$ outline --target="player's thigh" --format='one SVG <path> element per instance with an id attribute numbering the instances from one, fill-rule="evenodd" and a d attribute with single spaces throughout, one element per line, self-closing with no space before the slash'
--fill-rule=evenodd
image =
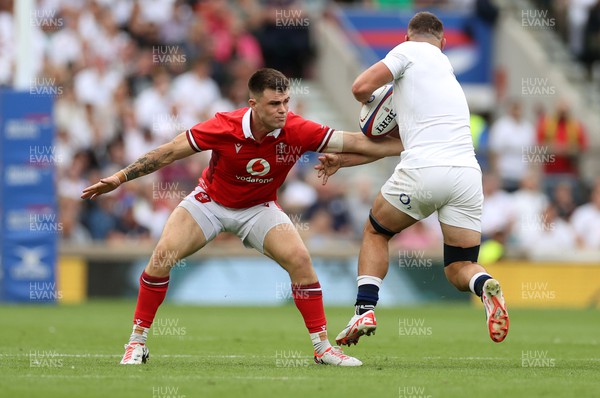
<path id="1" fill-rule="evenodd" d="M 382 187 L 380 193 L 376 199 L 373 208 L 373 214 L 377 221 L 389 230 L 399 232 L 418 221 L 424 219 L 434 212 L 439 205 L 444 201 L 445 193 L 439 189 L 444 187 L 443 178 L 439 173 L 434 173 L 430 167 L 421 169 L 396 169 L 393 174 Z"/>
<path id="2" fill-rule="evenodd" d="M 412 225 L 418 221 L 415 214 L 410 215 L 398 206 L 395 205 L 389 195 L 383 194 L 380 192 L 375 198 L 371 212 L 377 223 L 389 231 L 398 233 Z M 365 229 L 369 230 L 374 229 L 371 221 L 367 220 Z"/>
<path id="3" fill-rule="evenodd" d="M 154 251 L 154 255 L 165 259 L 167 258 L 177 260 L 182 259 L 192 254 L 202 248 L 206 243 L 205 233 L 197 222 L 187 209 L 180 207 L 176 207 L 168 219 L 166 223 L 161 236 Z"/>
<path id="4" fill-rule="evenodd" d="M 445 244 L 451 246 L 466 248 L 475 246 L 480 245 L 481 241 L 481 232 L 471 229 L 454 226 L 446 224 L 440 222 Z"/>
<path id="5" fill-rule="evenodd" d="M 295 227 L 290 221 L 271 225 L 266 232 L 263 239 L 262 252 L 267 256 L 271 258 L 289 272 L 295 271 L 299 269 L 312 269 L 312 264 L 308 250 L 305 245 Z"/>
<path id="6" fill-rule="evenodd" d="M 227 211 L 230 221 L 226 226 L 227 230 L 236 234 L 242 241 L 246 247 L 253 248 L 274 260 L 292 275 L 301 274 L 305 276 L 311 274 L 312 266 L 309 254 L 295 227 L 286 213 L 282 211 L 276 202 L 272 201 L 262 205 L 254 206 L 248 209 Z"/>
<path id="7" fill-rule="evenodd" d="M 460 167 L 452 170 L 453 175 L 451 176 L 455 183 L 448 202 L 438 210 L 438 215 L 444 238 L 444 243 L 451 246 L 464 247 L 471 247 L 479 245 L 481 240 L 481 218 L 483 203 L 483 196 L 480 171 L 474 168 Z"/>
<path id="8" fill-rule="evenodd" d="M 166 223 L 158 243 L 153 253 L 151 261 L 147 269 L 156 274 L 164 274 L 180 260 L 190 255 L 204 247 L 208 241 L 212 240 L 223 228 L 215 214 L 219 209 L 218 205 L 210 200 L 206 201 L 196 195 L 204 191 L 198 187 L 180 202 L 171 214 Z"/>

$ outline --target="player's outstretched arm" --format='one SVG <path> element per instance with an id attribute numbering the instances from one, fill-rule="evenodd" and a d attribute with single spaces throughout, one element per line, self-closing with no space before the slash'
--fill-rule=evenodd
<path id="1" fill-rule="evenodd" d="M 336 173 L 339 168 L 355 166 L 369 163 L 388 156 L 398 156 L 404 149 L 400 139 L 398 127 L 387 136 L 376 140 L 373 140 L 360 133 L 339 132 L 335 132 L 328 145 L 325 149 L 325 152 L 337 152 L 335 153 L 325 153 L 319 157 L 320 163 L 314 167 L 318 172 L 318 177 L 323 179 L 323 186 L 327 183 L 328 177 Z"/>
<path id="2" fill-rule="evenodd" d="M 164 144 L 142 156 L 133 163 L 109 177 L 103 178 L 97 183 L 84 189 L 81 196 L 82 199 L 93 199 L 98 196 L 112 191 L 125 182 L 149 174 L 178 160 L 196 153 L 187 140 L 185 133 L 181 133 L 168 143 Z"/>
<path id="3" fill-rule="evenodd" d="M 334 131 L 327 145 L 322 152 L 327 153 L 354 153 L 364 155 L 373 158 L 371 161 L 390 156 L 398 156 L 404 149 L 402 142 L 399 136 L 398 126 L 393 129 L 388 136 L 375 139 L 372 139 L 359 132 L 354 132 Z"/>
<path id="4" fill-rule="evenodd" d="M 340 153 L 336 154 L 326 153 L 318 157 L 321 162 L 313 167 L 318 171 L 318 178 L 322 178 L 322 184 L 325 185 L 329 177 L 337 172 L 342 167 L 349 167 L 369 163 L 379 159 L 380 158 L 353 153 Z"/>
<path id="5" fill-rule="evenodd" d="M 381 159 L 381 157 L 364 155 L 365 154 L 351 153 L 325 153 L 319 157 L 320 163 L 313 167 L 318 171 L 318 177 L 323 179 L 322 184 L 325 185 L 328 179 L 328 177 L 336 173 L 341 167 L 349 167 L 371 163 L 372 162 Z"/>

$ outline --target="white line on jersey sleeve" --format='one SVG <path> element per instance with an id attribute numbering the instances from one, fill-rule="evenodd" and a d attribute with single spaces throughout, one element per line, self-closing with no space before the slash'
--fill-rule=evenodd
<path id="1" fill-rule="evenodd" d="M 330 128 L 325 135 L 323 140 L 317 149 L 316 152 L 321 152 L 327 145 L 327 144 L 329 141 L 334 130 Z"/>
<path id="2" fill-rule="evenodd" d="M 202 151 L 198 146 L 196 143 L 194 138 L 191 132 L 191 128 L 186 131 L 186 134 L 188 141 L 192 147 L 192 148 L 198 152 L 200 152 Z"/>

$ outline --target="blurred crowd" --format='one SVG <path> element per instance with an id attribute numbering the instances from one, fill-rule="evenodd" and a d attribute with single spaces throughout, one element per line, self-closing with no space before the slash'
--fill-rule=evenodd
<path id="1" fill-rule="evenodd" d="M 292 78 L 309 78 L 313 53 L 310 34 L 312 17 L 301 2 L 289 0 L 152 0 L 40 0 L 31 19 L 34 30 L 32 57 L 36 77 L 30 86 L 47 85 L 58 87 L 55 106 L 58 202 L 63 241 L 79 244 L 95 241 L 116 242 L 156 241 L 171 210 L 193 189 L 211 154 L 197 154 L 144 178 L 131 181 L 113 193 L 88 202 L 80 200 L 81 189 L 135 161 L 141 155 L 217 112 L 247 106 L 247 78 L 260 66 L 276 67 Z M 560 103 L 554 112 L 537 111 L 534 123 L 525 119 L 521 104 L 515 101 L 488 127 L 483 121 L 474 140 L 484 171 L 484 191 L 483 238 L 503 246 L 532 250 L 585 248 L 600 249 L 600 183 L 592 187 L 581 184 L 578 157 L 587 147 L 586 131 L 580 122 L 572 118 L 567 103 Z M 358 242 L 373 199 L 380 185 L 367 174 L 359 174 L 350 185 L 340 178 L 333 178 L 323 187 L 308 162 L 298 162 L 280 193 L 280 202 L 311 248 L 322 247 L 331 241 Z M 441 234 L 436 217 L 430 217 L 393 238 L 392 250 L 440 250 Z M 0 85 L 10 85 L 14 77 L 13 1 L 0 0 Z M 449 3 L 475 4 L 472 0 Z"/>
<path id="2" fill-rule="evenodd" d="M 534 3 L 538 5 L 542 10 L 550 13 L 546 18 L 551 18 L 551 28 L 556 29 L 569 48 L 573 56 L 585 64 L 590 72 L 593 72 L 594 65 L 600 67 L 599 60 L 600 62 L 600 0 L 535 0 Z"/>
<path id="3" fill-rule="evenodd" d="M 247 106 L 247 79 L 257 69 L 264 66 L 277 68 L 292 78 L 307 78 L 313 53 L 310 35 L 312 17 L 299 1 L 288 0 L 38 0 L 26 21 L 33 28 L 29 62 L 36 76 L 29 84 L 30 93 L 52 93 L 55 97 L 57 187 L 63 240 L 75 242 L 158 239 L 167 216 L 183 197 L 192 190 L 209 158 L 209 152 L 193 156 L 143 179 L 131 182 L 113 194 L 104 196 L 95 201 L 83 201 L 79 198 L 83 188 L 126 166 L 143 154 L 220 111 L 227 111 Z M 15 77 L 17 45 L 14 35 L 16 24 L 14 9 L 17 0 L 0 0 L 0 86 L 11 86 Z"/>
<path id="4" fill-rule="evenodd" d="M 547 113 L 540 105 L 532 112 L 526 112 L 520 100 L 514 99 L 507 103 L 505 108 L 491 124 L 478 148 L 478 155 L 487 158 L 484 162 L 484 206 L 482 223 L 484 239 L 489 239 L 509 248 L 515 248 L 530 254 L 565 252 L 577 248 L 595 250 L 600 250 L 600 230 L 592 224 L 600 221 L 600 180 L 587 184 L 580 171 L 581 155 L 588 150 L 588 136 L 584 125 L 573 116 L 568 101 L 560 99 L 554 109 Z M 529 120 L 526 114 L 534 114 L 535 120 Z"/>

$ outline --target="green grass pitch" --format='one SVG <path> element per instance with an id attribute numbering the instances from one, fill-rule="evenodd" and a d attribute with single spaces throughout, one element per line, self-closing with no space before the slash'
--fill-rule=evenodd
<path id="1" fill-rule="evenodd" d="M 600 315 L 597 310 L 511 310 L 511 331 L 505 342 L 498 344 L 492 342 L 486 333 L 482 308 L 474 305 L 440 305 L 400 308 L 379 308 L 377 314 L 379 327 L 375 336 L 363 337 L 360 344 L 344 350 L 365 362 L 361 368 L 320 367 L 313 363 L 311 345 L 300 316 L 293 305 L 266 308 L 248 307 L 207 307 L 162 305 L 148 340 L 151 358 L 144 366 L 118 366 L 129 331 L 134 301 L 92 301 L 84 305 L 40 306 L 1 306 L 0 373 L 0 397 L 110 397 L 160 398 L 225 397 L 386 397 L 395 398 L 510 397 L 600 397 Z M 349 308 L 326 308 L 332 340 L 352 314 Z"/>

